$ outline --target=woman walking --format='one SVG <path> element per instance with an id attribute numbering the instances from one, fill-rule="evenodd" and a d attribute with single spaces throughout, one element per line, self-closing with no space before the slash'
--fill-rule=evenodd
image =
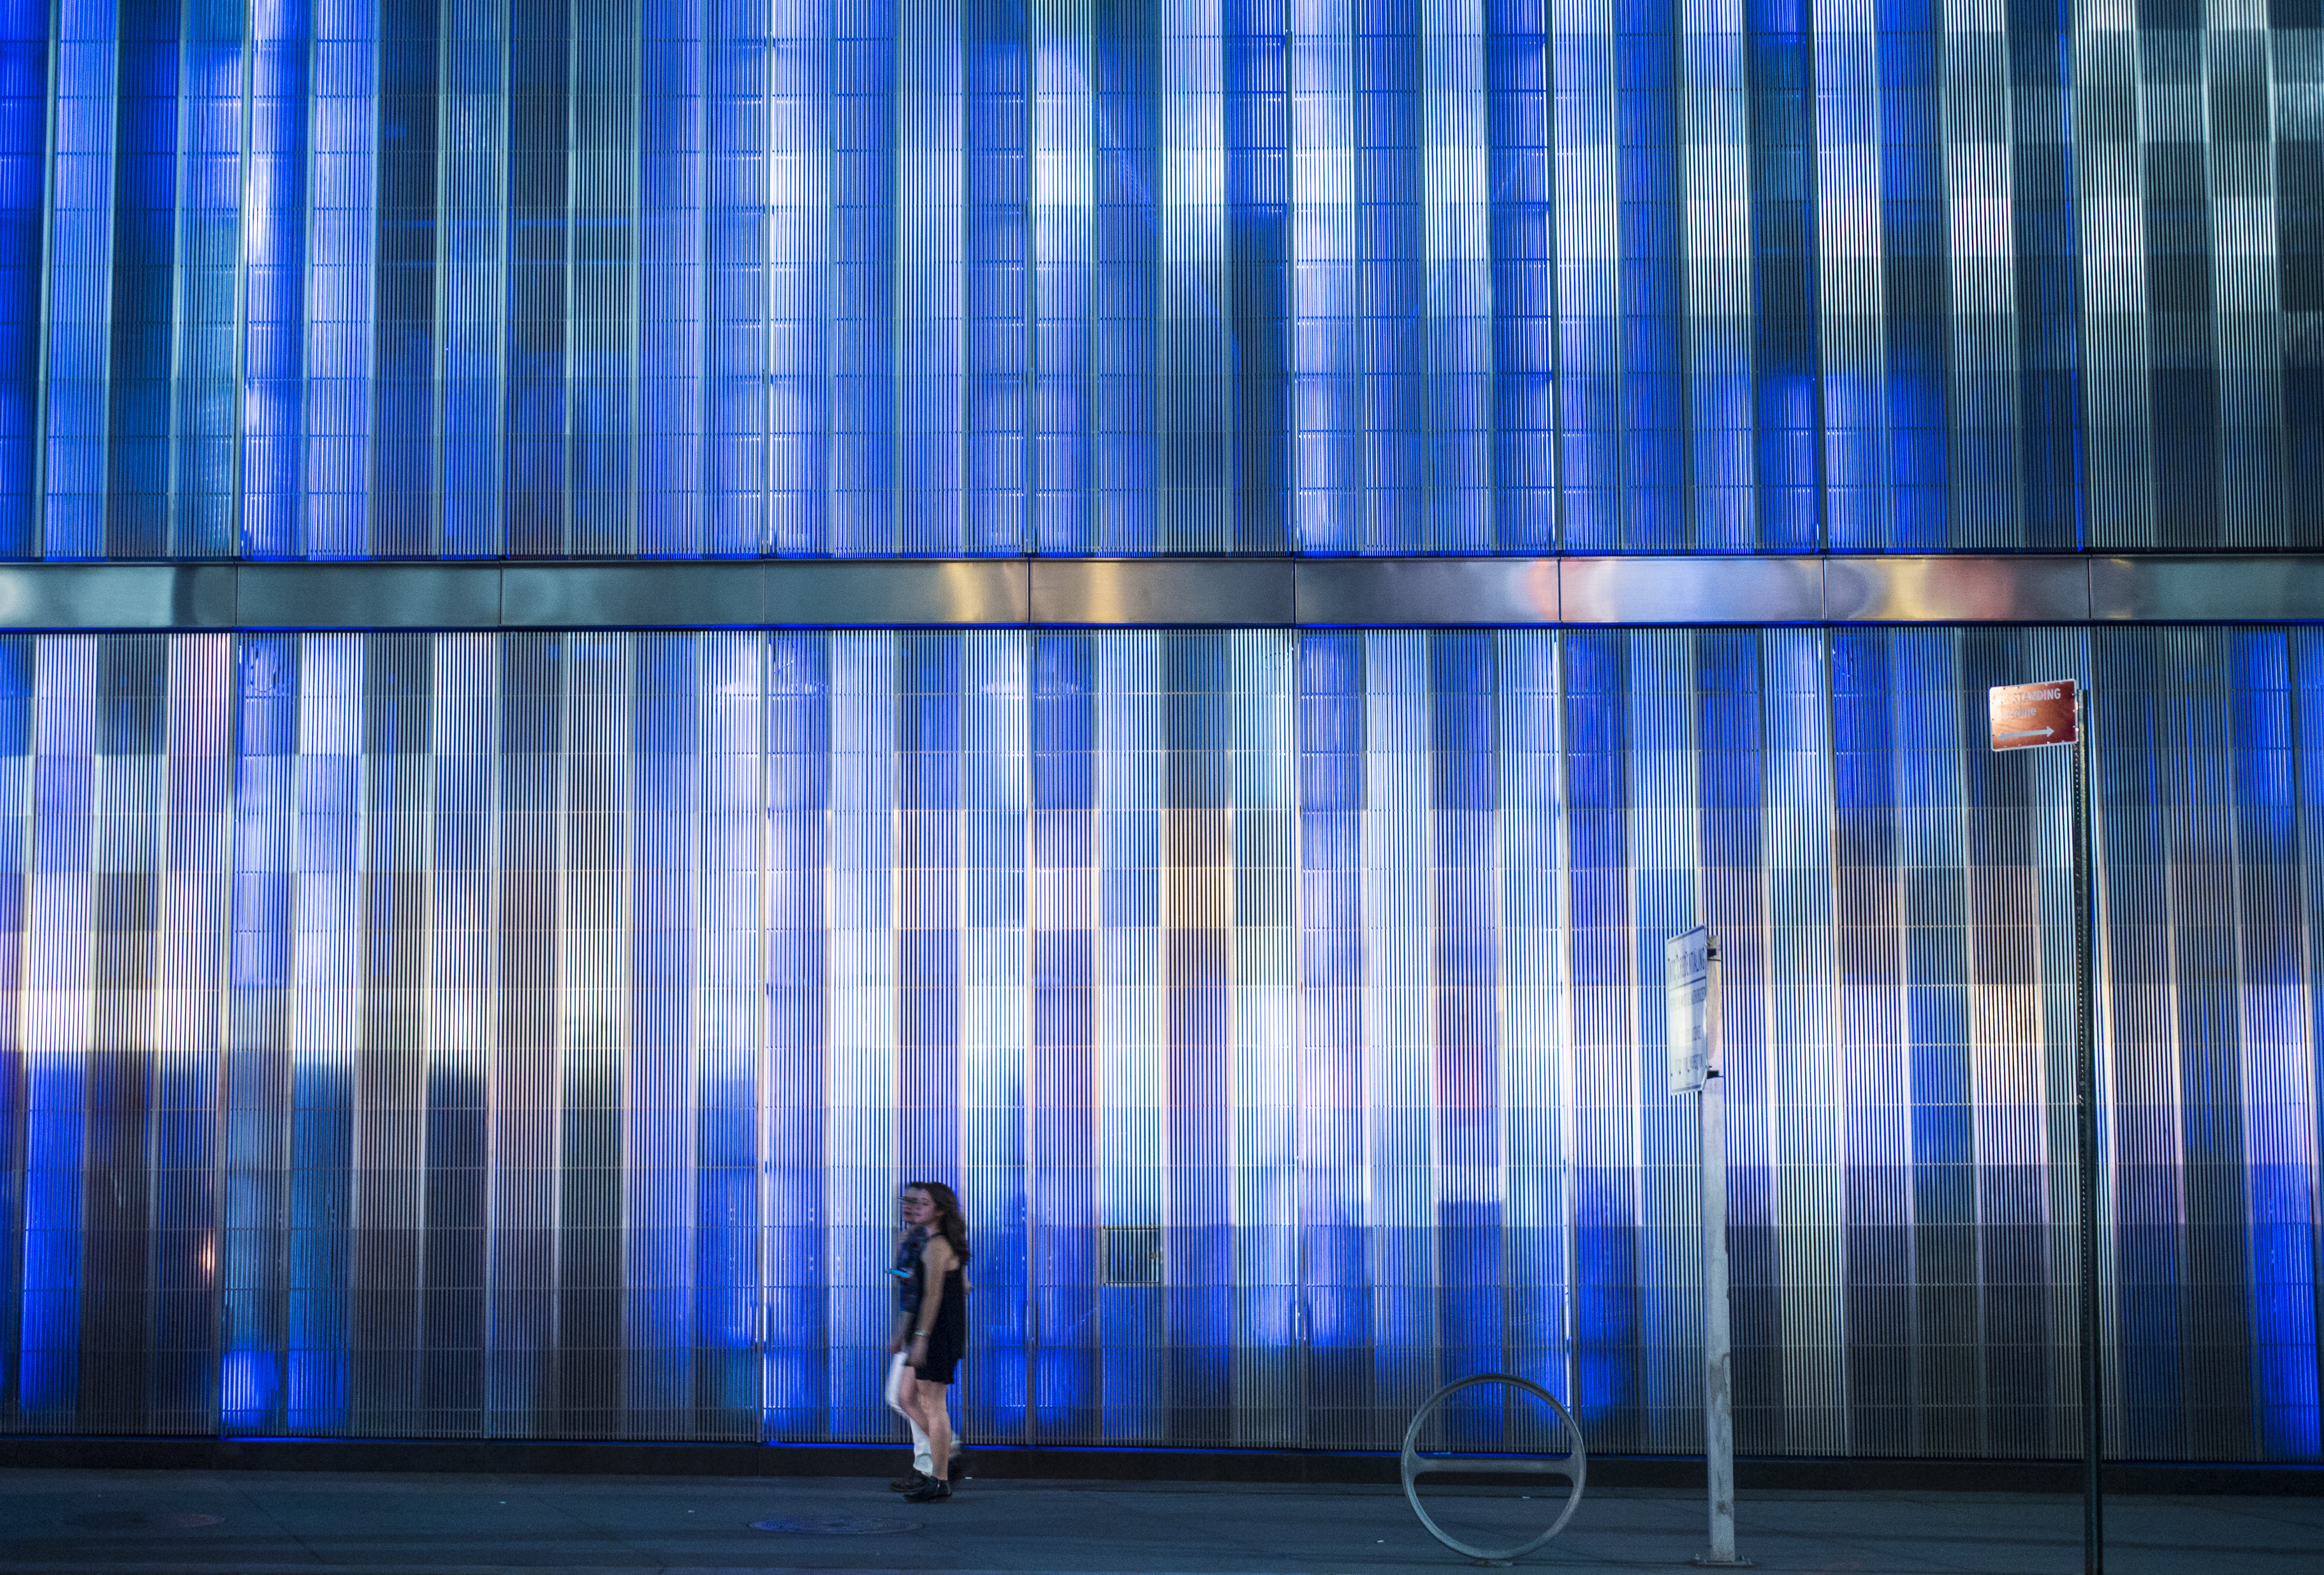
<path id="1" fill-rule="evenodd" d="M 884 1384 L 884 1397 L 890 1407 L 908 1423 L 913 1444 L 913 1465 L 906 1475 L 888 1484 L 897 1493 L 914 1492 L 932 1478 L 933 1463 L 927 1437 L 919 1423 L 914 1399 L 917 1376 L 908 1363 L 906 1351 L 919 1308 L 919 1261 L 929 1235 L 927 1220 L 935 1213 L 925 1194 L 916 1191 L 899 1196 L 900 1223 L 890 1273 L 894 1282 L 895 1320 L 891 1332 L 890 1362 Z"/>
<path id="2" fill-rule="evenodd" d="M 902 1189 L 902 1207 L 907 1222 L 927 1232 L 917 1264 L 913 1315 L 899 1329 L 893 1349 L 901 1351 L 913 1376 L 905 1407 L 927 1440 L 931 1461 L 927 1480 L 905 1496 L 908 1503 L 938 1503 L 951 1498 L 953 1443 L 946 1394 L 965 1349 L 965 1268 L 971 1255 L 965 1225 L 954 1192 L 941 1181 L 916 1181 Z"/>

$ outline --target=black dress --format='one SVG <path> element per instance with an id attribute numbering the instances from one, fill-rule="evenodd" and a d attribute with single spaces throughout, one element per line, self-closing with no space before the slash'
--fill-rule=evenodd
<path id="1" fill-rule="evenodd" d="M 920 1380 L 946 1385 L 952 1383 L 965 1348 L 965 1316 L 964 1272 L 956 1265 L 944 1273 L 941 1297 L 924 1355 L 915 1369 Z M 918 1272 L 920 1284 L 925 1287 L 927 1270 L 924 1262 Z M 924 1304 L 925 1295 L 915 1298 L 916 1302 Z"/>

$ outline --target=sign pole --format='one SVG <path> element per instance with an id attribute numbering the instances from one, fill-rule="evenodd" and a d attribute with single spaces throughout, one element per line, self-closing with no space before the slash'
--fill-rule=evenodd
<path id="1" fill-rule="evenodd" d="M 2083 1444 L 2085 1575 L 2103 1575 L 2104 1536 L 2102 1488 L 2103 1400 L 2098 1235 L 2099 1161 L 2093 969 L 2095 940 L 2086 696 L 2078 681 L 1993 686 L 1988 691 L 1991 746 L 1997 752 L 2063 746 L 2070 749 L 2071 806 L 2070 862 L 2073 913 L 2079 1331 Z"/>
<path id="2" fill-rule="evenodd" d="M 2074 736 L 2071 756 L 2076 1050 L 2080 1377 L 2084 1464 L 2085 1575 L 2103 1575 L 2102 1423 L 2101 1327 L 2099 1297 L 2098 1098 L 2094 1034 L 2093 933 L 2095 914 L 2091 885 L 2090 819 L 2085 699 L 2078 690 L 2074 698 Z"/>
<path id="3" fill-rule="evenodd" d="M 1702 1133 L 1705 1328 L 1704 1334 L 1706 1458 L 1711 1547 L 1708 1556 L 1696 1561 L 1706 1566 L 1738 1566 L 1749 1563 L 1736 1554 L 1728 1253 L 1725 1238 L 1726 1202 L 1722 1077 L 1713 1069 L 1705 1077 L 1698 1095 Z M 1715 1005 L 1717 962 L 1713 954 L 1711 998 Z"/>
<path id="4" fill-rule="evenodd" d="M 1702 1255 L 1703 1259 L 1705 1444 L 1710 1550 L 1692 1562 L 1706 1567 L 1748 1567 L 1751 1561 L 1736 1554 L 1728 1257 L 1727 1254 L 1723 1093 L 1719 1042 L 1719 962 L 1706 928 L 1698 926 L 1666 942 L 1668 1088 L 1674 1097 L 1695 1093 L 1701 1126 Z"/>

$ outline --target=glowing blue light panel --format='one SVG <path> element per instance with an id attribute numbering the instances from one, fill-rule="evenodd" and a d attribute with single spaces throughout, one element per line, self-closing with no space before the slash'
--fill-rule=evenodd
<path id="1" fill-rule="evenodd" d="M 1526 1373 L 1568 1398 L 1600 1449 L 1697 1448 L 1700 1307 L 1692 1114 L 1664 1093 L 1659 965 L 1670 932 L 1706 922 L 1724 953 L 1738 1438 L 1755 1453 L 2035 1458 L 2073 1453 L 2071 1094 L 2063 763 L 1985 751 L 1983 686 L 2033 671 L 2095 685 L 2110 1450 L 2138 1459 L 2319 1460 L 2318 949 L 2324 927 L 2324 636 L 2301 630 L 278 634 L 0 637 L 0 1135 L 7 1141 L 0 1427 L 31 1432 L 882 1440 L 897 1426 L 881 1402 L 894 1188 L 917 1176 L 959 1187 L 978 1245 L 964 1411 L 986 1442 L 1383 1448 L 1440 1382 L 1482 1369 Z M 1524 1441 L 1483 1405 L 1450 1424 L 1477 1444 Z"/>
<path id="2" fill-rule="evenodd" d="M 2254 550 L 2324 546 L 2324 34 L 2315 0 L 2256 5 L 1624 0 L 1460 0 L 1316 7 L 1254 0 L 276 0 L 0 4 L 0 560 L 881 556 L 895 555 Z"/>

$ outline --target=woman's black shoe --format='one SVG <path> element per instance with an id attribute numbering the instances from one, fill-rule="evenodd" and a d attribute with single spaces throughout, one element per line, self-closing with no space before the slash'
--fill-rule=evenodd
<path id="1" fill-rule="evenodd" d="M 890 1491 L 904 1494 L 914 1492 L 933 1479 L 916 1468 L 906 1476 L 890 1481 L 888 1486 Z"/>
<path id="2" fill-rule="evenodd" d="M 948 1482 L 927 1478 L 920 1487 L 903 1496 L 906 1503 L 922 1504 L 949 1501 L 952 1496 L 952 1488 Z"/>

